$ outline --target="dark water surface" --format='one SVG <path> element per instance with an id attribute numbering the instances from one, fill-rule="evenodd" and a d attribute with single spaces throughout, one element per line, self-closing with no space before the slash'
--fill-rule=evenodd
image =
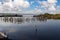
<path id="1" fill-rule="evenodd" d="M 27 17 L 20 17 L 22 18 L 18 17 L 12 17 L 14 18 L 10 17 L 0 17 L 0 31 L 8 33 L 7 34 L 9 39 L 14 40 L 60 40 L 60 20 L 56 20 L 50 19 L 46 20 L 48 19 L 38 19 L 30 17 L 29 18 Z"/>

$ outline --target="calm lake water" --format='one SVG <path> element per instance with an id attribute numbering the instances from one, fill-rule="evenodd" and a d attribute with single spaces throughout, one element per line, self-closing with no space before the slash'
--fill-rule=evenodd
<path id="1" fill-rule="evenodd" d="M 31 17 L 12 17 L 14 18 L 10 17 L 0 17 L 0 31 L 8 33 L 7 34 L 9 39 L 14 40 L 60 40 L 60 20 L 48 19 L 49 20 L 45 19 L 39 19 Z"/>

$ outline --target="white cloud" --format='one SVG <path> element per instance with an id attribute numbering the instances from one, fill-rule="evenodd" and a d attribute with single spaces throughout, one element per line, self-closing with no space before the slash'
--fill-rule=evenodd
<path id="1" fill-rule="evenodd" d="M 53 11 L 57 10 L 56 9 L 54 6 L 50 6 L 48 9 L 48 10 Z"/>
<path id="2" fill-rule="evenodd" d="M 13 2 L 10 0 L 4 0 L 3 5 L 0 1 L 0 12 L 17 12 L 15 13 L 19 12 L 23 12 L 24 7 L 26 9 L 27 9 L 31 6 L 29 5 L 32 5 L 35 1 L 32 1 L 31 4 L 27 1 L 25 0 L 14 0 Z M 58 11 L 56 12 L 60 12 L 59 9 L 60 11 L 60 6 L 56 6 L 57 0 L 53 0 L 41 1 L 37 0 L 39 1 L 36 1 L 37 2 L 41 5 L 37 6 L 34 10 L 27 10 L 26 13 L 35 13 L 33 14 L 38 13 L 47 12 L 51 12 L 52 13 Z"/>
<path id="3" fill-rule="evenodd" d="M 11 2 L 4 2 L 3 6 L 7 6 L 7 8 L 10 7 L 8 8 L 13 8 L 13 6 Z"/>
<path id="4" fill-rule="evenodd" d="M 24 0 L 14 0 L 12 3 L 12 0 L 4 0 L 2 5 L 1 1 L 0 4 L 0 10 L 2 10 L 3 13 L 5 11 L 6 12 L 10 11 L 11 12 L 15 11 L 16 12 L 22 11 L 22 8 L 26 8 L 30 7 L 30 5 L 28 1 Z M 0 12 L 1 12 L 2 11 L 0 11 Z"/>
<path id="5" fill-rule="evenodd" d="M 35 15 L 39 14 L 43 12 L 41 9 L 37 8 L 39 6 L 36 6 L 34 10 L 30 10 L 26 11 L 27 15 L 28 13 L 32 14 L 36 14 Z"/>
<path id="6" fill-rule="evenodd" d="M 57 0 L 47 0 L 49 4 L 50 3 L 57 3 Z"/>
<path id="7" fill-rule="evenodd" d="M 47 1 L 43 1 L 39 4 L 43 5 L 40 7 L 45 7 L 43 8 L 48 7 L 48 5 Z"/>
<path id="8" fill-rule="evenodd" d="M 41 6 L 43 9 L 44 11 L 44 9 L 50 11 L 55 11 L 56 10 L 56 6 L 57 0 L 49 0 L 45 1 L 38 1 L 38 2 Z"/>
<path id="9" fill-rule="evenodd" d="M 28 14 L 35 14 L 36 15 L 42 13 L 42 10 L 38 9 L 34 9 L 36 10 L 30 10 L 25 12 L 26 14 L 30 13 Z"/>
<path id="10" fill-rule="evenodd" d="M 24 0 L 14 0 L 13 4 L 16 6 L 26 7 L 24 8 L 26 8 L 30 6 L 29 2 L 28 2 Z"/>
<path id="11" fill-rule="evenodd" d="M 9 2 L 11 0 L 4 0 L 4 2 Z"/>
<path id="12" fill-rule="evenodd" d="M 47 1 L 49 5 L 49 6 L 48 10 L 53 11 L 55 11 L 56 10 L 56 6 L 57 0 L 47 0 Z"/>
<path id="13" fill-rule="evenodd" d="M 60 10 L 60 6 L 57 6 L 56 9 L 59 10 Z"/>
<path id="14" fill-rule="evenodd" d="M 1 2 L 0 3 L 0 12 L 4 11 L 3 10 L 3 8 Z"/>

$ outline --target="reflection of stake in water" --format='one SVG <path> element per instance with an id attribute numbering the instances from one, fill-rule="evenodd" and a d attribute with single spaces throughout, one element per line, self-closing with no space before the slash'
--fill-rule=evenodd
<path id="1" fill-rule="evenodd" d="M 4 17 L 3 20 L 6 22 L 8 22 L 8 17 Z"/>
<path id="2" fill-rule="evenodd" d="M 9 21 L 13 23 L 13 19 L 14 18 L 10 17 Z"/>
<path id="3" fill-rule="evenodd" d="M 37 28 L 36 24 L 34 24 L 35 30 L 35 36 L 37 40 Z"/>

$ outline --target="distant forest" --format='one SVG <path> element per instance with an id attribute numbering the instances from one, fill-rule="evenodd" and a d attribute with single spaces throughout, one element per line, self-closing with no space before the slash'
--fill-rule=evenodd
<path id="1" fill-rule="evenodd" d="M 50 19 L 60 19 L 60 14 L 52 14 L 46 13 L 44 14 L 40 14 L 33 17 L 38 17 Z"/>
<path id="2" fill-rule="evenodd" d="M 60 19 L 60 14 L 53 14 L 45 13 L 45 14 L 33 15 L 33 17 L 37 17 L 50 19 Z M 0 17 L 23 17 L 23 15 L 10 13 L 0 13 Z"/>
<path id="3" fill-rule="evenodd" d="M 23 15 L 16 14 L 10 13 L 0 13 L 0 17 L 23 17 Z"/>

